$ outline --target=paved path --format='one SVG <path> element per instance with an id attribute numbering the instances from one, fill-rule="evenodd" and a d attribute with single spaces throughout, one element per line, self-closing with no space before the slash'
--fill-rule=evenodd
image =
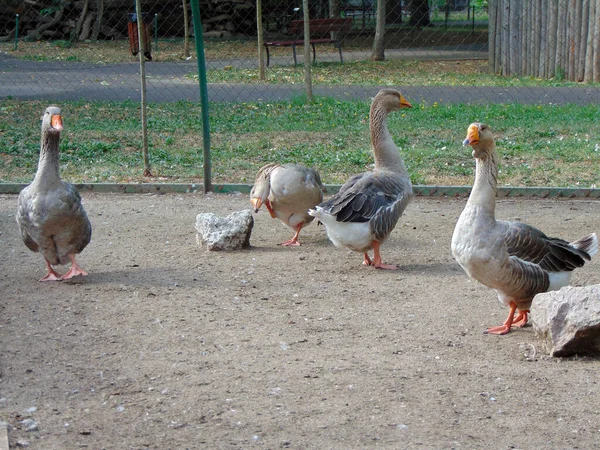
<path id="1" fill-rule="evenodd" d="M 99 64 L 71 62 L 42 62 L 17 60 L 0 51 L 0 98 L 37 99 L 47 99 L 51 101 L 76 100 L 140 100 L 139 63 Z M 413 101 L 448 103 L 526 103 L 557 104 L 572 103 L 579 104 L 600 103 L 600 88 L 587 86 L 566 87 L 468 87 L 446 86 L 403 86 L 400 78 L 397 86 Z M 188 76 L 197 72 L 197 62 L 180 62 L 146 63 L 148 101 L 155 102 L 187 100 L 196 102 L 199 98 L 199 86 Z M 273 101 L 284 100 L 303 95 L 305 88 L 301 85 L 242 84 L 209 84 L 209 100 L 217 102 L 238 101 Z M 388 58 L 421 59 L 487 59 L 485 48 L 444 51 L 432 49 L 408 50 L 389 50 L 385 53 Z M 366 99 L 373 96 L 381 86 L 329 86 L 316 84 L 313 89 L 314 95 L 338 98 Z M 209 70 L 227 67 L 253 67 L 254 61 L 240 60 L 207 61 Z M 344 52 L 345 60 L 365 59 L 365 52 Z M 337 59 L 337 54 L 317 55 L 320 61 Z M 290 59 L 281 57 L 274 60 L 274 64 L 286 64 Z"/>

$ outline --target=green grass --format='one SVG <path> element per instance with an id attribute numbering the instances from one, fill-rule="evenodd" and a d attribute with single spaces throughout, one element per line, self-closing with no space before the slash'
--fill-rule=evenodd
<path id="1" fill-rule="evenodd" d="M 385 61 L 352 61 L 343 63 L 317 63 L 312 66 L 312 80 L 314 85 L 360 85 L 395 86 L 400 85 L 437 86 L 565 86 L 573 87 L 580 86 L 582 84 L 554 79 L 547 80 L 533 77 L 505 77 L 487 73 L 487 60 L 436 61 L 398 60 L 393 59 Z M 229 66 L 223 69 L 208 71 L 208 83 L 256 83 L 279 84 L 304 84 L 304 66 L 276 66 L 267 68 L 265 81 L 259 81 L 259 69 L 240 69 Z M 190 73 L 189 78 L 198 79 L 197 73 Z"/>
<path id="2" fill-rule="evenodd" d="M 500 159 L 500 184 L 518 186 L 597 187 L 600 183 L 600 130 L 596 125 L 600 120 L 600 111 L 596 106 L 460 105 L 419 104 L 413 101 L 413 108 L 393 113 L 389 119 L 389 128 L 405 160 L 414 183 L 436 185 L 467 185 L 472 183 L 474 163 L 469 150 L 461 145 L 469 123 L 484 120 L 495 131 Z M 274 103 L 212 103 L 210 115 L 212 134 L 212 170 L 215 183 L 252 183 L 258 168 L 268 162 L 295 162 L 318 168 L 326 184 L 341 184 L 352 174 L 368 170 L 373 162 L 369 143 L 368 118 L 369 102 L 341 101 L 321 97 L 308 105 L 303 99 Z M 138 104 L 133 102 L 80 102 L 62 102 L 65 129 L 61 141 L 61 172 L 64 179 L 74 182 L 200 182 L 202 174 L 202 138 L 201 112 L 198 104 L 186 102 L 151 104 L 148 113 L 150 155 L 153 177 L 143 177 Z M 48 103 L 7 100 L 0 104 L 0 182 L 29 182 L 35 173 L 39 150 L 39 118 Z"/>

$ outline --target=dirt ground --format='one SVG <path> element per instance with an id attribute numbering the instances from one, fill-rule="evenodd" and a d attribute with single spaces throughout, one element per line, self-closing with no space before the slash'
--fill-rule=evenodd
<path id="1" fill-rule="evenodd" d="M 500 337 L 481 334 L 486 327 L 501 324 L 507 313 L 492 291 L 468 279 L 450 255 L 451 233 L 466 199 L 415 199 L 382 250 L 384 262 L 400 264 L 398 271 L 380 271 L 361 266 L 361 255 L 332 247 L 322 228 L 312 224 L 302 232 L 300 248 L 282 248 L 276 244 L 291 237 L 291 231 L 263 211 L 256 215 L 250 250 L 232 253 L 207 252 L 196 245 L 195 216 L 203 211 L 223 215 L 249 207 L 247 195 L 184 195 L 84 194 L 85 204 L 94 228 L 93 241 L 78 258 L 90 276 L 66 282 L 38 283 L 45 270 L 41 256 L 30 252 L 20 240 L 15 222 L 16 196 L 0 195 L 0 421 L 8 422 L 11 448 L 48 449 L 134 449 L 291 448 L 300 449 L 399 448 L 590 449 L 600 446 L 600 358 L 550 359 L 530 327 Z M 500 200 L 498 217 L 524 220 L 555 236 L 573 240 L 595 229 L 600 232 L 600 201 L 538 200 Z M 600 262 L 598 258 L 573 276 L 573 285 L 600 284 Z"/>

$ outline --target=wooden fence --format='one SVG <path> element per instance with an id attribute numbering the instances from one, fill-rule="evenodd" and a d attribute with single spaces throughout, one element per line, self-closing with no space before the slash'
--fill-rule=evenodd
<path id="1" fill-rule="evenodd" d="M 600 0 L 490 0 L 489 5 L 489 68 L 495 73 L 508 76 L 519 75 L 585 82 L 600 82 Z"/>

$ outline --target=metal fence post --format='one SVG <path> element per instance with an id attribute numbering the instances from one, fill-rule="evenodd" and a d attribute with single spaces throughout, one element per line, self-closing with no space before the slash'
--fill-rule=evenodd
<path id="1" fill-rule="evenodd" d="M 206 193 L 212 191 L 211 172 L 210 137 L 209 107 L 206 70 L 203 35 L 200 12 L 199 0 L 191 0 L 191 6 L 193 19 L 195 42 L 196 48 L 198 69 L 203 130 L 203 147 L 204 191 Z"/>
<path id="2" fill-rule="evenodd" d="M 16 14 L 16 24 L 15 35 L 14 50 L 16 51 L 18 48 L 18 43 L 19 25 L 19 14 Z"/>

